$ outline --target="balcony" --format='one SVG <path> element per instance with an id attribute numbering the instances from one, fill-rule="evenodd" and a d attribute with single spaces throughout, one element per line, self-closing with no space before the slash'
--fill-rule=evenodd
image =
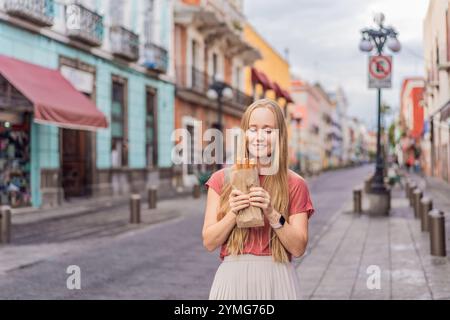
<path id="1" fill-rule="evenodd" d="M 54 0 L 5 0 L 4 5 L 5 10 L 9 15 L 16 16 L 34 23 L 40 26 L 52 26 L 54 18 Z"/>
<path id="2" fill-rule="evenodd" d="M 115 55 L 126 59 L 132 61 L 136 61 L 139 57 L 139 36 L 131 31 L 121 26 L 112 26 L 110 29 L 110 34 L 111 52 Z"/>
<path id="3" fill-rule="evenodd" d="M 103 39 L 103 34 L 104 30 L 103 25 L 103 17 L 95 12 L 90 10 L 79 4 L 71 4 L 67 6 L 66 13 L 66 23 L 67 35 L 74 40 L 80 41 L 93 46 L 101 46 Z"/>
<path id="4" fill-rule="evenodd" d="M 196 94 L 202 96 L 202 100 L 206 103 L 212 103 L 206 96 L 208 90 L 213 81 L 213 77 L 207 74 L 205 71 L 197 69 L 196 67 L 178 66 L 176 70 L 177 87 L 181 89 L 186 89 L 186 90 Z M 248 95 L 236 88 L 230 86 L 233 92 L 233 96 L 231 100 L 226 100 L 223 102 L 236 112 L 240 114 L 253 102 L 253 97 Z"/>
<path id="5" fill-rule="evenodd" d="M 167 50 L 163 48 L 152 43 L 147 43 L 144 45 L 143 56 L 143 65 L 147 68 L 155 71 L 161 73 L 166 73 L 168 68 L 168 54 Z"/>
<path id="6" fill-rule="evenodd" d="M 236 104 L 244 107 L 244 111 L 254 100 L 253 97 L 246 94 L 239 90 L 235 88 L 232 88 L 233 92 L 233 96 L 232 101 L 233 102 Z"/>

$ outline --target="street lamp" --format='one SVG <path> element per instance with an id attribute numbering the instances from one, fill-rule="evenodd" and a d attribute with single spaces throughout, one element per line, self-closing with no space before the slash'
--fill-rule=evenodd
<path id="1" fill-rule="evenodd" d="M 216 100 L 218 105 L 217 118 L 217 123 L 216 127 L 222 134 L 222 122 L 223 100 L 229 100 L 233 98 L 233 92 L 230 86 L 225 83 L 220 75 L 214 75 L 212 84 L 209 87 L 207 93 L 207 97 L 212 100 Z M 220 169 L 221 167 L 221 161 L 223 161 L 223 135 L 221 134 L 216 142 L 217 148 L 215 149 L 218 154 L 216 155 L 216 159 L 219 159 L 219 163 L 216 163 L 217 168 Z"/>
<path id="2" fill-rule="evenodd" d="M 302 117 L 298 117 L 294 119 L 296 123 L 297 141 L 297 155 L 296 157 L 297 163 L 296 165 L 299 173 L 300 175 L 301 169 L 301 139 L 300 141 L 301 130 L 300 126 L 302 121 Z"/>
<path id="3" fill-rule="evenodd" d="M 374 22 L 377 24 L 378 28 L 366 28 L 361 31 L 362 38 L 359 47 L 362 52 L 370 52 L 375 48 L 378 55 L 382 55 L 384 46 L 387 44 L 388 48 L 393 52 L 397 52 L 400 51 L 401 47 L 400 43 L 397 38 L 398 34 L 392 26 L 384 27 L 384 21 L 385 17 L 383 13 L 377 13 L 374 18 Z M 374 193 L 383 193 L 387 192 L 384 183 L 383 175 L 384 169 L 384 162 L 381 153 L 381 89 L 378 87 L 378 102 L 377 141 L 376 164 L 375 174 L 372 183 L 371 188 Z"/>

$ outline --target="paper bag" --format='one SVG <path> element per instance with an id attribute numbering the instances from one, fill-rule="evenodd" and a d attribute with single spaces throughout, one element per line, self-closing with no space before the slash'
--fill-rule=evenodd
<path id="1" fill-rule="evenodd" d="M 236 167 L 231 170 L 230 184 L 231 182 L 232 187 L 241 191 L 246 194 L 250 192 L 250 188 L 256 186 L 260 186 L 258 172 L 256 167 L 252 168 L 242 168 Z M 264 226 L 264 215 L 261 208 L 250 206 L 238 212 L 236 219 L 238 228 L 260 227 Z"/>

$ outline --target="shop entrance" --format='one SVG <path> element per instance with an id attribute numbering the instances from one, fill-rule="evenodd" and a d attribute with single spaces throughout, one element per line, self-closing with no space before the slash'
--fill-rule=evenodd
<path id="1" fill-rule="evenodd" d="M 31 114 L 28 112 L 12 112 L 0 110 L 0 204 L 10 205 L 12 207 L 22 207 L 31 205 L 31 197 L 30 174 L 31 167 L 30 150 L 30 124 Z"/>
<path id="2" fill-rule="evenodd" d="M 63 128 L 60 133 L 62 150 L 61 149 L 62 161 L 62 184 L 65 199 L 76 197 L 82 197 L 91 195 L 92 176 L 91 172 L 92 168 L 91 161 L 91 132 L 82 130 L 68 129 Z"/>

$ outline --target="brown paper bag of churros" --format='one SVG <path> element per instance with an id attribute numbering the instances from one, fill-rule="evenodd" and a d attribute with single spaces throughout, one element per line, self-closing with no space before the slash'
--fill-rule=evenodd
<path id="1" fill-rule="evenodd" d="M 245 193 L 249 193 L 251 187 L 260 186 L 258 172 L 256 164 L 256 161 L 245 159 L 242 162 L 238 159 L 236 164 L 231 171 L 230 182 L 233 188 L 237 189 Z M 264 216 L 261 208 L 250 206 L 241 210 L 236 217 L 237 225 L 240 228 L 260 227 L 264 226 Z"/>

